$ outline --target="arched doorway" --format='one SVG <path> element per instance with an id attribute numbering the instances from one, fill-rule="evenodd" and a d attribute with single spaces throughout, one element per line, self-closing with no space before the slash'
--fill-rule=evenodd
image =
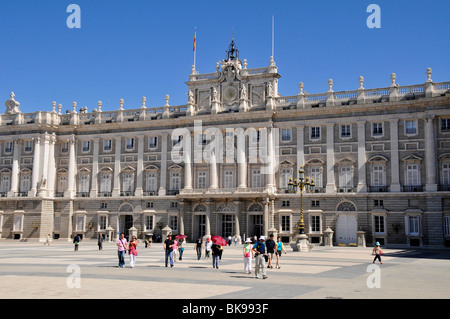
<path id="1" fill-rule="evenodd" d="M 337 208 L 336 233 L 336 240 L 338 244 L 348 244 L 357 242 L 357 217 L 356 208 L 354 204 L 346 201 L 339 204 Z"/>
<path id="2" fill-rule="evenodd" d="M 134 226 L 133 225 L 133 217 L 132 212 L 133 214 L 133 209 L 132 205 L 128 203 L 123 203 L 119 208 L 119 233 L 124 233 L 126 238 L 129 234 L 129 229 Z"/>
<path id="3" fill-rule="evenodd" d="M 252 203 L 248 208 L 247 213 L 248 211 L 247 228 L 247 232 L 249 236 L 253 238 L 255 235 L 258 239 L 264 233 L 264 229 L 263 206 L 259 203 Z"/>

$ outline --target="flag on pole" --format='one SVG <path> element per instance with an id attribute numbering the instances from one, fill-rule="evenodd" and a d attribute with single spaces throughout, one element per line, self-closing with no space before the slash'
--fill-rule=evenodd
<path id="1" fill-rule="evenodd" d="M 193 51 L 197 50 L 196 49 L 196 27 L 195 29 L 194 38 L 193 47 Z"/>

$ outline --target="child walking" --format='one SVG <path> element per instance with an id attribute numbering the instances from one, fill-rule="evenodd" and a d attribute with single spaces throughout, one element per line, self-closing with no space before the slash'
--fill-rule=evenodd
<path id="1" fill-rule="evenodd" d="M 373 264 L 378 259 L 381 265 L 382 263 L 383 265 L 381 258 L 381 254 L 383 254 L 383 253 L 380 247 L 380 243 L 378 242 L 376 242 L 376 246 L 374 248 L 372 252 L 372 255 L 375 254 L 375 259 L 374 257 Z"/>

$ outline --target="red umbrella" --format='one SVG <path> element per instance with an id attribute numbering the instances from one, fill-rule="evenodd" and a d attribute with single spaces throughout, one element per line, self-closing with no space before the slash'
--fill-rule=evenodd
<path id="1" fill-rule="evenodd" d="M 188 237 L 185 235 L 178 235 L 174 238 L 179 239 L 183 239 Z"/>
<path id="2" fill-rule="evenodd" d="M 212 242 L 218 245 L 223 246 L 227 246 L 227 240 L 222 237 L 215 235 L 217 236 L 212 236 L 211 238 Z"/>

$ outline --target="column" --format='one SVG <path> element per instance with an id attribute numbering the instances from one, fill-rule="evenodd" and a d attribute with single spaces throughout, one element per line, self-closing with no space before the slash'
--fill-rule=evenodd
<path id="1" fill-rule="evenodd" d="M 121 158 L 120 160 L 121 154 L 121 138 L 120 136 L 115 138 L 115 153 L 114 174 L 114 182 L 112 196 L 116 197 L 120 196 L 120 183 L 121 163 Z"/>
<path id="2" fill-rule="evenodd" d="M 40 155 L 41 156 L 40 161 L 40 170 L 41 176 L 38 177 L 38 184 L 37 195 L 40 196 L 46 196 L 47 194 L 48 173 L 49 157 L 50 142 L 50 138 L 49 134 L 45 133 L 43 138 L 41 139 L 41 143 L 42 151 Z"/>
<path id="3" fill-rule="evenodd" d="M 11 188 L 9 193 L 8 196 L 14 196 L 15 193 L 18 192 L 19 186 L 19 174 L 20 176 L 19 167 L 19 145 L 18 140 L 14 140 L 13 143 L 13 162 L 12 166 L 11 183 Z"/>
<path id="4" fill-rule="evenodd" d="M 143 194 L 143 163 L 144 143 L 144 136 L 140 135 L 139 137 L 138 135 L 138 153 L 137 168 L 136 175 L 137 173 L 136 179 L 137 177 L 136 185 L 135 196 L 142 196 Z"/>
<path id="5" fill-rule="evenodd" d="M 34 138 L 33 137 L 34 145 L 33 163 L 32 174 L 32 181 L 31 188 L 28 195 L 29 197 L 34 196 L 36 196 L 37 186 L 39 176 L 40 160 L 40 137 L 38 136 Z"/>
<path id="6" fill-rule="evenodd" d="M 266 188 L 268 189 L 269 193 L 274 193 L 275 191 L 275 153 L 273 127 L 269 127 L 268 129 L 267 140 L 267 158 L 268 162 L 267 162 L 266 166 L 268 170 Z"/>
<path id="7" fill-rule="evenodd" d="M 166 192 L 167 172 L 167 133 L 163 133 L 161 137 L 161 153 L 160 174 L 160 185 L 158 195 L 161 196 L 165 196 Z"/>
<path id="8" fill-rule="evenodd" d="M 247 188 L 247 182 L 246 184 L 247 176 L 246 154 L 246 149 L 245 136 L 244 132 L 241 128 L 236 134 L 237 138 L 237 158 L 238 164 L 239 178 L 238 189 L 243 189 Z"/>
<path id="9" fill-rule="evenodd" d="M 189 135 L 185 135 L 183 138 L 184 147 L 183 152 L 184 150 L 184 176 L 185 182 L 184 189 L 186 190 L 190 190 L 193 188 L 192 185 L 192 151 L 190 139 L 191 138 L 190 133 Z M 186 140 L 189 139 L 189 141 Z"/>
<path id="10" fill-rule="evenodd" d="M 56 134 L 52 133 L 50 136 L 49 152 L 48 173 L 48 181 L 47 192 L 47 196 L 52 197 L 54 196 L 55 189 L 56 175 L 56 167 L 55 152 Z"/>
<path id="11" fill-rule="evenodd" d="M 99 138 L 94 138 L 93 141 L 93 157 L 92 174 L 91 179 L 92 177 L 92 184 L 90 193 L 90 197 L 97 197 L 98 191 L 98 175 L 99 147 Z"/>
<path id="12" fill-rule="evenodd" d="M 297 127 L 297 165 L 296 169 L 297 173 L 300 169 L 300 166 L 304 166 L 305 165 L 304 160 L 304 125 L 300 125 L 298 126 Z M 287 185 L 283 185 L 280 187 L 287 187 Z M 317 185 L 315 186 L 322 187 L 322 185 L 321 185 Z M 293 180 L 294 178 L 295 174 L 293 174 Z"/>
<path id="13" fill-rule="evenodd" d="M 263 228 L 264 226 L 263 234 L 267 240 L 268 235 L 269 223 L 269 210 L 270 200 L 269 198 L 265 198 L 264 200 L 264 204 L 263 221 Z"/>
<path id="14" fill-rule="evenodd" d="M 235 236 L 237 236 L 238 240 L 237 239 L 238 244 L 240 244 L 242 243 L 240 229 L 240 220 L 239 215 L 240 209 L 240 203 L 239 201 L 235 201 L 234 203 L 235 211 Z"/>
<path id="15" fill-rule="evenodd" d="M 399 173 L 399 161 L 398 138 L 398 119 L 390 119 L 390 133 L 391 141 L 390 139 L 391 147 L 391 183 L 390 192 L 401 192 Z"/>
<path id="16" fill-rule="evenodd" d="M 76 166 L 75 137 L 73 134 L 69 139 L 68 141 L 69 145 L 69 157 L 68 178 L 68 187 L 66 192 L 65 197 L 68 197 L 73 198 L 76 189 L 75 184 Z"/>
<path id="17" fill-rule="evenodd" d="M 211 235 L 211 227 L 210 223 L 211 217 L 211 203 L 208 199 L 206 202 L 206 206 L 205 223 L 206 223 L 205 228 L 205 237 L 210 237 Z"/>
<path id="18" fill-rule="evenodd" d="M 210 189 L 217 189 L 218 187 L 218 180 L 217 165 L 216 154 L 216 150 L 214 149 L 210 154 L 210 182 Z"/>
<path id="19" fill-rule="evenodd" d="M 430 116 L 425 119 L 425 154 L 426 176 L 426 181 L 425 190 L 428 192 L 433 192 L 437 191 L 437 169 L 436 146 L 434 122 L 434 116 Z"/>
<path id="20" fill-rule="evenodd" d="M 367 192 L 366 175 L 366 166 L 365 131 L 365 121 L 357 121 L 358 131 L 358 162 L 357 160 L 358 166 L 358 181 L 357 192 Z"/>
<path id="21" fill-rule="evenodd" d="M 326 145 L 327 151 L 326 149 L 327 155 L 327 164 L 326 162 L 327 170 L 327 179 L 326 192 L 329 193 L 333 193 L 336 191 L 335 184 L 334 160 L 334 123 L 326 123 L 326 133 L 327 139 L 326 137 L 327 147 Z"/>

